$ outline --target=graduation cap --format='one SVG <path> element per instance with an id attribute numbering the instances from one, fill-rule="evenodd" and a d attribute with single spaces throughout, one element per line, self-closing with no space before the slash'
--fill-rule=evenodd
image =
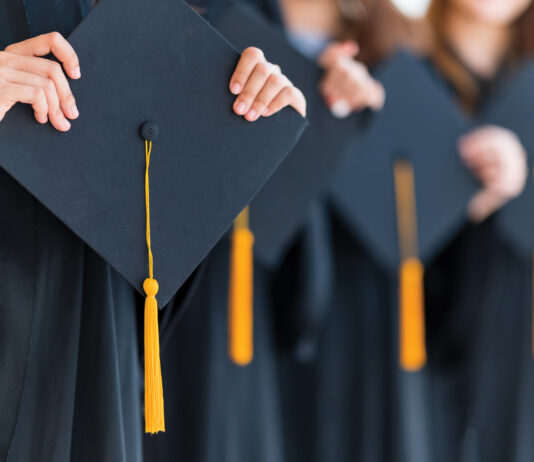
<path id="1" fill-rule="evenodd" d="M 249 46 L 256 46 L 263 50 L 269 60 L 281 66 L 283 71 L 304 94 L 307 100 L 308 119 L 311 125 L 290 154 L 235 223 L 232 239 L 229 287 L 229 339 L 229 356 L 238 365 L 248 365 L 253 357 L 252 333 L 253 267 L 254 255 L 265 264 L 272 265 L 278 262 L 306 218 L 309 204 L 324 192 L 339 163 L 349 141 L 357 135 L 358 123 L 357 117 L 340 120 L 333 117 L 319 94 L 318 87 L 323 71 L 314 63 L 294 49 L 283 35 L 256 9 L 242 2 L 227 0 L 220 3 L 209 15 L 209 19 L 216 29 L 236 47 L 241 50 Z"/>
<path id="2" fill-rule="evenodd" d="M 147 294 L 145 309 L 145 383 L 146 431 L 153 433 L 164 429 L 156 303 L 156 291 L 160 306 L 164 306 L 215 244 L 293 146 L 306 123 L 294 110 L 288 109 L 273 117 L 250 123 L 232 113 L 233 97 L 228 90 L 229 79 L 238 60 L 238 54 L 221 36 L 181 0 L 160 0 L 156 2 L 141 0 L 101 0 L 68 39 L 80 57 L 83 78 L 70 83 L 81 115 L 67 134 L 34 122 L 31 107 L 16 105 L 0 125 L 0 165 L 138 290 Z"/>
<path id="3" fill-rule="evenodd" d="M 327 107 L 319 92 L 318 88 L 323 71 L 313 62 L 294 49 L 280 31 L 266 20 L 259 11 L 243 2 L 228 1 L 210 20 L 215 28 L 239 50 L 249 46 L 256 46 L 263 50 L 268 60 L 281 66 L 283 72 L 304 94 L 307 100 L 307 118 L 310 125 L 290 154 L 261 190 L 250 205 L 250 226 L 255 236 L 254 253 L 262 262 L 271 265 L 277 263 L 307 217 L 310 203 L 325 192 L 342 159 L 349 142 L 357 137 L 360 119 L 357 115 L 344 119 L 335 118 Z"/>
<path id="4" fill-rule="evenodd" d="M 521 195 L 507 203 L 496 215 L 497 227 L 501 234 L 520 255 L 531 256 L 534 251 L 534 185 L 532 175 L 532 168 L 534 164 L 534 130 L 532 124 L 534 117 L 534 62 L 526 59 L 520 66 L 498 89 L 482 112 L 480 119 L 485 123 L 497 125 L 509 129 L 518 135 L 528 155 L 529 173 L 525 188 Z"/>
<path id="5" fill-rule="evenodd" d="M 391 270 L 399 269 L 400 339 L 401 363 L 405 369 L 416 370 L 425 363 L 422 283 L 424 262 L 430 261 L 448 242 L 466 220 L 466 204 L 479 187 L 461 162 L 456 149 L 458 138 L 468 130 L 470 125 L 453 104 L 445 90 L 433 80 L 424 63 L 406 52 L 400 52 L 382 66 L 375 76 L 385 85 L 386 97 L 385 107 L 374 118 L 365 137 L 355 144 L 333 183 L 331 198 L 334 205 L 347 225 L 382 266 Z"/>

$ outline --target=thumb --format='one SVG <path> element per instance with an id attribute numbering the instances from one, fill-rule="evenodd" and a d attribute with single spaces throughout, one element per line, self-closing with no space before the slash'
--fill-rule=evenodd
<path id="1" fill-rule="evenodd" d="M 326 68 L 331 67 L 335 62 L 337 60 L 342 57 L 350 57 L 355 58 L 359 51 L 359 47 L 356 42 L 352 40 L 347 41 L 334 43 L 328 46 L 321 55 L 318 62 L 320 67 Z"/>

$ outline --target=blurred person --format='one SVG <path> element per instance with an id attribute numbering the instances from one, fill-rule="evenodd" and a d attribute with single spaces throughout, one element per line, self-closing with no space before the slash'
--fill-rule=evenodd
<path id="1" fill-rule="evenodd" d="M 290 291 L 291 272 L 299 271 L 299 267 L 287 266 L 279 279 L 281 297 L 277 299 L 278 320 L 283 333 L 289 323 L 300 324 L 297 335 L 283 341 L 285 347 L 290 347 L 291 355 L 284 355 L 280 362 L 280 383 L 287 459 L 293 461 L 431 461 L 425 408 L 431 406 L 425 392 L 428 387 L 427 374 L 405 374 L 398 366 L 396 302 L 397 277 L 385 271 L 366 248 L 348 229 L 338 211 L 326 197 L 315 209 L 314 216 L 317 227 L 323 229 L 322 242 L 315 242 L 315 251 L 322 247 L 324 263 L 318 277 L 309 283 L 308 293 L 313 293 L 313 286 L 329 285 L 329 300 L 319 314 L 306 291 L 294 294 L 294 307 L 288 310 L 286 294 Z M 318 0 L 314 1 L 284 0 L 280 2 L 260 2 L 262 7 L 283 29 L 289 40 L 306 55 L 315 58 L 325 72 L 318 90 L 333 113 L 340 118 L 362 110 L 362 122 L 379 110 L 387 97 L 381 84 L 371 76 L 369 69 L 385 60 L 401 45 L 414 49 L 425 43 L 418 38 L 426 32 L 420 25 L 409 21 L 388 0 L 354 1 Z"/>
<path id="2" fill-rule="evenodd" d="M 482 187 L 469 203 L 468 214 L 472 223 L 425 272 L 429 360 L 428 368 L 410 376 L 399 370 L 397 359 L 395 300 L 396 277 L 386 273 L 346 228 L 336 209 L 326 206 L 332 246 L 334 277 L 330 315 L 316 341 L 316 355 L 307 366 L 285 358 L 282 363 L 285 422 L 290 460 L 382 460 L 386 461 L 467 460 L 525 460 L 532 452 L 530 435 L 532 401 L 528 394 L 531 373 L 530 350 L 531 262 L 518 256 L 498 238 L 494 217 L 505 204 L 522 193 L 527 172 L 525 147 L 514 133 L 501 127 L 481 127 L 457 141 L 461 158 Z M 379 110 L 384 97 L 382 88 L 369 75 L 363 63 L 373 65 L 383 59 L 402 36 L 409 45 L 417 38 L 417 50 L 430 50 L 429 71 L 469 113 L 475 114 L 506 73 L 532 51 L 532 16 L 530 2 L 434 1 L 428 14 L 435 33 L 434 42 L 423 28 L 417 36 L 389 2 L 344 2 L 284 0 L 277 14 L 293 43 L 309 55 L 317 55 L 326 72 L 320 89 L 328 106 L 340 116 L 367 107 Z M 324 48 L 328 41 L 352 39 L 356 41 L 342 41 Z"/>
<path id="3" fill-rule="evenodd" d="M 429 364 L 435 373 L 436 434 L 443 435 L 439 460 L 486 461 L 532 461 L 534 450 L 532 437 L 534 405 L 531 390 L 534 383 L 531 346 L 532 272 L 531 256 L 520 255 L 498 230 L 497 222 L 501 208 L 523 191 L 527 174 L 526 149 L 521 140 L 513 131 L 497 126 L 486 126 L 474 130 L 458 140 L 458 149 L 463 162 L 481 184 L 480 192 L 471 200 L 467 210 L 472 223 L 442 254 L 426 273 L 428 313 Z M 434 32 L 429 62 L 437 78 L 449 89 L 451 97 L 469 114 L 476 117 L 509 76 L 534 53 L 534 7 L 530 0 L 433 0 L 427 18 Z"/>

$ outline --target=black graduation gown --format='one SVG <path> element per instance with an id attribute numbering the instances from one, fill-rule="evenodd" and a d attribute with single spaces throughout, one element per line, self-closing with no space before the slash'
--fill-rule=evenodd
<path id="1" fill-rule="evenodd" d="M 227 356 L 227 295 L 229 267 L 229 239 L 227 235 L 214 249 L 200 268 L 189 298 L 182 302 L 182 313 L 168 324 L 174 326 L 162 339 L 162 366 L 164 373 L 166 420 L 166 432 L 155 437 L 147 435 L 145 439 L 146 461 L 180 460 L 213 462 L 222 461 L 280 461 L 282 454 L 279 426 L 279 407 L 273 363 L 273 340 L 270 315 L 267 306 L 268 296 L 267 292 L 268 271 L 256 264 L 254 270 L 254 360 L 245 368 L 233 364 Z"/>
<path id="2" fill-rule="evenodd" d="M 289 460 L 326 461 L 431 461 L 432 448 L 428 434 L 429 417 L 428 409 L 429 397 L 428 374 L 425 370 L 414 374 L 401 371 L 398 365 L 397 279 L 395 274 L 390 274 L 379 266 L 347 228 L 333 206 L 329 204 L 323 214 L 327 221 L 329 232 L 326 236 L 332 242 L 333 286 L 327 316 L 320 329 L 316 329 L 316 353 L 310 361 L 303 362 L 287 356 L 280 361 L 285 431 Z"/>
<path id="3" fill-rule="evenodd" d="M 0 283 L 0 390 L 0 460 L 62 462 L 71 461 L 133 462 L 142 460 L 141 442 L 142 428 L 141 389 L 137 327 L 137 297 L 132 287 L 16 182 L 1 169 L 0 174 L 0 202 L 4 212 L 0 220 L 0 261 L 2 272 Z M 0 26 L 1 47 L 28 37 L 55 30 L 67 35 L 81 20 L 90 7 L 89 3 L 68 0 L 49 2 L 26 2 L 7 0 L 0 7 Z M 6 21 L 13 27 L 2 27 Z"/>
<path id="4" fill-rule="evenodd" d="M 521 255 L 497 228 L 498 212 L 477 226 L 470 226 L 444 251 L 427 272 L 428 304 L 432 307 L 428 312 L 429 363 L 434 375 L 432 391 L 435 408 L 435 439 L 440 445 L 440 460 L 460 460 L 464 462 L 493 461 L 510 461 L 519 462 L 531 460 L 534 452 L 534 441 L 530 436 L 534 430 L 532 336 L 532 261 L 530 256 Z M 482 90 L 479 107 L 482 107 L 502 80 L 497 78 L 494 82 L 480 82 Z"/>

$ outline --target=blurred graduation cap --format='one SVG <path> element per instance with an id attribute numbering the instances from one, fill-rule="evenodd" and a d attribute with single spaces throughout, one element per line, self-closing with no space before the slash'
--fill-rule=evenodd
<path id="1" fill-rule="evenodd" d="M 390 270 L 399 269 L 399 293 L 401 336 L 401 362 L 407 370 L 419 369 L 425 362 L 422 282 L 423 278 L 423 262 L 429 262 L 452 238 L 466 220 L 465 210 L 468 202 L 477 189 L 477 184 L 462 164 L 456 149 L 458 138 L 470 128 L 470 122 L 462 116 L 442 87 L 434 80 L 422 61 L 402 50 L 383 65 L 376 75 L 386 88 L 386 102 L 384 108 L 374 118 L 365 137 L 355 144 L 333 183 L 331 198 L 335 208 L 351 230 L 382 266 Z"/>
<path id="2" fill-rule="evenodd" d="M 529 173 L 526 186 L 522 194 L 505 205 L 498 213 L 496 217 L 498 228 L 506 240 L 522 255 L 530 257 L 534 251 L 534 184 L 532 174 L 534 163 L 534 131 L 532 123 L 534 119 L 534 62 L 526 59 L 521 65 L 498 89 L 482 112 L 480 119 L 485 123 L 498 125 L 509 129 L 517 134 L 526 150 L 528 155 Z"/>
<path id="3" fill-rule="evenodd" d="M 147 292 L 145 319 L 145 342 L 158 350 L 146 355 L 145 378 L 156 383 L 146 382 L 146 393 L 156 392 L 147 398 L 147 431 L 154 432 L 164 429 L 162 413 L 163 402 L 156 401 L 156 411 L 150 411 L 158 387 L 159 353 L 155 296 L 158 289 L 155 279 L 159 281 L 159 305 L 164 306 L 220 238 L 296 142 L 306 121 L 290 108 L 275 116 L 250 124 L 232 113 L 233 96 L 228 90 L 229 79 L 238 60 L 238 54 L 220 35 L 181 0 L 101 0 L 68 39 L 80 57 L 83 77 L 70 83 L 81 114 L 68 133 L 59 133 L 50 127 L 36 124 L 30 107 L 18 105 L 11 110 L 0 125 L 0 165 L 112 266 L 141 293 Z M 152 260 L 146 245 L 153 253 L 154 278 L 152 274 Z"/>
<path id="4" fill-rule="evenodd" d="M 417 239 L 419 256 L 425 262 L 429 262 L 447 243 L 465 220 L 465 207 L 478 186 L 462 163 L 457 153 L 457 139 L 470 128 L 470 122 L 460 113 L 444 90 L 433 79 L 422 61 L 406 52 L 401 51 L 382 66 L 375 75 L 386 88 L 386 102 L 382 111 L 376 114 L 365 137 L 353 144 L 333 183 L 331 196 L 336 207 L 349 226 L 384 267 L 390 269 L 398 268 L 401 257 L 398 241 L 394 173 L 394 165 L 397 160 L 403 159 L 413 165 L 415 184 L 415 198 L 417 217 Z"/>
<path id="5" fill-rule="evenodd" d="M 239 50 L 249 46 L 256 46 L 263 50 L 268 60 L 281 66 L 283 72 L 304 94 L 307 100 L 307 117 L 310 125 L 293 150 L 250 204 L 250 226 L 255 236 L 255 255 L 268 264 L 276 264 L 306 218 L 309 204 L 326 190 L 344 154 L 349 141 L 358 136 L 359 119 L 357 115 L 344 119 L 336 119 L 330 113 L 318 91 L 322 70 L 313 62 L 294 49 L 280 31 L 270 24 L 259 11 L 243 2 L 227 1 L 210 20 L 215 28 Z"/>

